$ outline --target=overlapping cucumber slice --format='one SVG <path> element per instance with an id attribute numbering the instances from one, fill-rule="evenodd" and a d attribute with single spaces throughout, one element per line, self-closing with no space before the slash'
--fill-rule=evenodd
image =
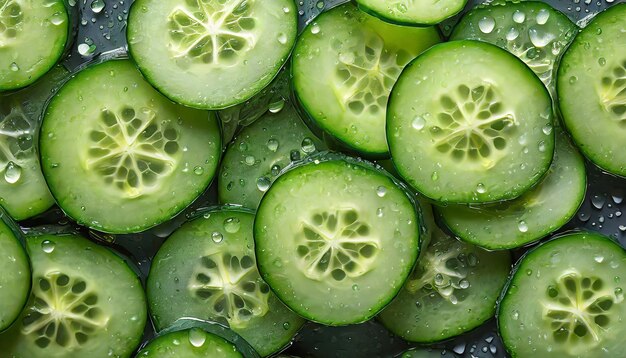
<path id="1" fill-rule="evenodd" d="M 499 329 L 505 345 L 513 357 L 615 357 L 623 355 L 624 345 L 623 337 L 626 332 L 626 305 L 623 287 L 626 280 L 626 254 L 623 248 L 606 237 L 595 233 L 580 232 L 562 236 L 545 243 L 526 254 L 518 264 L 500 303 L 498 314 Z"/>
<path id="2" fill-rule="evenodd" d="M 12 357 L 47 358 L 54 357 L 72 358 L 95 357 L 129 357 L 139 344 L 146 324 L 147 307 L 142 285 L 138 278 L 122 259 L 107 249 L 92 243 L 77 235 L 55 235 L 46 234 L 27 238 L 27 248 L 32 261 L 33 279 L 31 296 L 27 305 L 17 322 L 0 335 L 0 344 L 3 356 Z"/>
<path id="3" fill-rule="evenodd" d="M 212 334 L 198 328 L 191 328 L 191 329 L 172 332 L 159 336 L 153 340 L 137 354 L 137 358 L 141 357 L 152 358 L 195 358 L 215 357 L 224 358 L 243 358 L 244 356 L 238 351 L 236 346 L 218 335 Z"/>
<path id="4" fill-rule="evenodd" d="M 437 1 L 419 0 L 355 0 L 362 10 L 380 18 L 385 21 L 401 25 L 414 26 L 436 25 L 446 19 L 453 16 L 462 10 L 468 0 L 441 0 Z"/>
<path id="5" fill-rule="evenodd" d="M 387 135 L 393 161 L 400 175 L 419 192 L 432 200 L 451 203 L 482 203 L 517 198 L 536 184 L 548 169 L 553 158 L 554 146 L 553 116 L 550 96 L 542 83 L 522 61 L 496 46 L 480 41 L 464 40 L 435 45 L 417 58 L 404 70 L 391 94 L 387 117 Z"/>
<path id="6" fill-rule="evenodd" d="M 154 259 L 148 280 L 148 299 L 155 324 L 158 330 L 164 329 L 182 317 L 192 317 L 225 323 L 245 339 L 263 356 L 272 354 L 284 347 L 305 322 L 281 303 L 260 276 L 256 266 L 252 233 L 254 217 L 250 212 L 232 209 L 205 211 L 195 219 L 184 225 L 167 240 Z"/>
<path id="7" fill-rule="evenodd" d="M 8 219 L 3 211 L 0 211 L 0 259 L 0 272 L 3 272 L 0 276 L 0 331 L 7 329 L 19 316 L 28 299 L 31 285 L 31 269 L 28 257 L 21 241 L 21 234 L 15 225 Z"/>
<path id="8" fill-rule="evenodd" d="M 554 160 L 548 172 L 539 184 L 517 199 L 499 203 L 476 206 L 451 205 L 439 207 L 438 210 L 447 226 L 459 237 L 465 241 L 493 250 L 520 247 L 540 239 L 564 225 L 573 217 L 584 200 L 586 189 L 586 174 L 584 160 L 566 136 L 559 130 Z"/>
<path id="9" fill-rule="evenodd" d="M 507 251 L 491 252 L 459 241 L 436 229 L 430 245 L 419 259 L 416 268 L 396 298 L 378 316 L 379 320 L 393 333 L 409 341 L 427 343 L 444 340 L 468 331 L 482 324 L 494 315 L 496 308 L 496 302 L 506 282 L 511 264 L 511 256 Z"/>

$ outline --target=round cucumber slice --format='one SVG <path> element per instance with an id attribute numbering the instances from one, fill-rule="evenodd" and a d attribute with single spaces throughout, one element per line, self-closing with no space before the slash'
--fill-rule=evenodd
<path id="1" fill-rule="evenodd" d="M 438 209 L 444 222 L 454 234 L 463 240 L 489 249 L 496 250 L 520 247 L 542 238 L 566 224 L 575 214 L 584 201 L 586 189 L 586 179 L 585 164 L 582 157 L 564 134 L 560 133 L 557 136 L 555 156 L 548 172 L 539 184 L 517 199 L 499 203 L 476 206 L 449 205 Z"/>
<path id="2" fill-rule="evenodd" d="M 38 153 L 35 147 L 36 139 L 45 105 L 51 95 L 68 75 L 68 71 L 61 66 L 56 66 L 35 84 L 23 90 L 6 94 L 0 94 L 0 170 L 0 203 L 15 220 L 23 220 L 42 213 L 48 209 L 55 203 L 42 174 Z"/>
<path id="3" fill-rule="evenodd" d="M 147 317 L 147 306 L 142 286 L 137 276 L 122 259 L 108 250 L 76 235 L 43 235 L 27 238 L 27 247 L 33 264 L 33 281 L 31 297 L 19 320 L 7 331 L 0 335 L 0 345 L 5 356 L 12 357 L 44 358 L 124 357 L 129 357 L 140 343 Z"/>
<path id="4" fill-rule="evenodd" d="M 255 240 L 258 266 L 262 276 L 279 298 L 293 310 L 305 318 L 328 325 L 344 325 L 366 321 L 380 311 L 397 293 L 408 276 L 419 254 L 420 224 L 414 204 L 392 178 L 366 162 L 331 155 L 310 157 L 307 164 L 297 166 L 279 177 L 262 199 L 255 222 Z"/>
<path id="5" fill-rule="evenodd" d="M 435 28 L 411 28 L 392 25 L 359 11 L 354 5 L 348 3 L 324 12 L 307 27 L 297 41 L 292 64 L 293 85 L 296 96 L 313 123 L 327 132 L 344 145 L 364 155 L 375 156 L 388 156 L 388 148 L 385 136 L 385 111 L 389 94 L 393 85 L 405 65 L 417 55 L 440 40 L 439 34 Z"/>
<path id="6" fill-rule="evenodd" d="M 11 0 L 0 0 L 0 92 L 22 88 L 35 82 L 54 66 L 64 52 L 69 36 L 69 16 L 63 0 L 35 1 Z"/>
<path id="7" fill-rule="evenodd" d="M 436 45 L 417 58 L 404 70 L 391 94 L 387 118 L 387 134 L 393 161 L 400 175 L 420 193 L 436 201 L 454 203 L 482 203 L 517 198 L 536 184 L 549 168 L 554 153 L 554 133 L 551 129 L 553 116 L 550 96 L 541 82 L 523 62 L 496 46 L 479 41 L 465 40 Z"/>
<path id="8" fill-rule="evenodd" d="M 624 300 L 623 285 L 626 280 L 626 254 L 622 248 L 608 238 L 595 233 L 580 232 L 563 236 L 545 243 L 532 250 L 520 260 L 499 305 L 498 317 L 499 329 L 505 345 L 513 357 L 615 357 L 622 356 L 624 348 L 623 338 L 626 333 L 626 304 Z"/>
<path id="9" fill-rule="evenodd" d="M 268 285 L 261 278 L 256 267 L 252 235 L 254 216 L 251 212 L 231 209 L 201 212 L 197 218 L 189 222 L 173 233 L 160 249 L 153 261 L 147 284 L 148 298 L 155 325 L 159 330 L 169 326 L 182 317 L 192 317 L 225 323 L 249 343 L 263 356 L 271 355 L 287 345 L 305 321 L 285 307 L 271 291 Z"/>
<path id="10" fill-rule="evenodd" d="M 221 143 L 219 125 L 213 114 L 176 105 L 155 91 L 128 60 L 113 60 L 89 67 L 76 75 L 62 87 L 50 102 L 43 121 L 40 138 L 40 147 L 44 176 L 59 206 L 71 217 L 79 223 L 100 231 L 111 233 L 139 232 L 168 220 L 187 206 L 204 191 L 214 177 L 220 157 Z"/>
<path id="11" fill-rule="evenodd" d="M 230 358 L 242 358 L 244 357 L 237 349 L 235 345 L 216 335 L 197 328 L 173 332 L 160 336 L 153 340 L 143 349 L 135 357 L 160 358 L 205 358 L 209 357 Z"/>
<path id="12" fill-rule="evenodd" d="M 468 0 L 442 0 L 438 1 L 418 0 L 356 0 L 360 9 L 364 11 L 380 18 L 385 21 L 401 25 L 417 26 L 434 25 L 438 24 L 446 19 L 455 15 L 463 9 Z"/>
<path id="13" fill-rule="evenodd" d="M 6 221 L 6 214 L 0 213 L 0 257 L 0 272 L 3 272 L 0 276 L 0 332 L 6 329 L 18 318 L 28 299 L 31 285 L 31 273 L 29 259 L 15 230 Z"/>
<path id="14" fill-rule="evenodd" d="M 564 125 L 585 156 L 602 169 L 619 176 L 626 177 L 626 152 L 623 147 L 626 142 L 626 38 L 624 34 L 626 30 L 626 4 L 616 4 L 595 17 L 575 39 L 563 57 L 557 80 L 558 98 Z"/>
<path id="15" fill-rule="evenodd" d="M 216 1 L 194 0 L 136 0 L 129 14 L 127 35 L 130 53 L 147 79 L 160 91 L 174 101 L 192 107 L 204 109 L 221 109 L 246 101 L 269 84 L 286 61 L 294 45 L 297 33 L 297 8 L 292 0 L 230 0 Z"/>
<path id="16" fill-rule="evenodd" d="M 556 72 L 559 60 L 569 44 L 578 32 L 578 27 L 562 13 L 553 8 L 548 4 L 536 1 L 523 1 L 519 2 L 505 1 L 499 1 L 475 8 L 466 14 L 455 27 L 450 39 L 455 40 L 469 39 L 485 41 L 498 46 L 517 56 L 529 66 L 548 88 L 552 96 L 555 97 L 556 85 Z"/>
<path id="17" fill-rule="evenodd" d="M 476 328 L 494 315 L 496 308 L 496 302 L 507 280 L 511 264 L 510 254 L 506 251 L 490 252 L 469 244 L 461 242 L 447 235 L 440 230 L 436 230 L 430 245 L 418 261 L 416 268 L 397 297 L 381 313 L 378 318 L 390 331 L 408 341 L 426 343 L 444 340 Z"/>
<path id="18" fill-rule="evenodd" d="M 326 146 L 314 136 L 302 121 L 293 107 L 286 103 L 284 108 L 277 113 L 268 112 L 251 126 L 245 128 L 229 146 L 222 161 L 218 184 L 218 192 L 220 203 L 238 204 L 252 209 L 256 209 L 263 195 L 284 168 L 294 161 L 298 161 L 320 150 L 325 150 Z"/>

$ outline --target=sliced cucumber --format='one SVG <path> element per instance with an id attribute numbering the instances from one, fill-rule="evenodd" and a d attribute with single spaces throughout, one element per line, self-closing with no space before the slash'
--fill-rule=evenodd
<path id="1" fill-rule="evenodd" d="M 235 345 L 216 335 L 197 328 L 173 332 L 157 337 L 138 353 L 136 357 L 159 358 L 207 358 L 211 357 L 220 358 L 242 358 L 244 357 L 237 349 Z"/>
<path id="2" fill-rule="evenodd" d="M 69 37 L 69 16 L 63 0 L 35 1 L 13 0 L 0 0 L 0 92 L 22 88 L 33 83 L 50 70 L 63 54 Z"/>
<path id="3" fill-rule="evenodd" d="M 567 235 L 547 242 L 532 250 L 520 260 L 500 303 L 498 314 L 499 329 L 506 347 L 513 357 L 621 357 L 624 353 L 624 336 L 626 332 L 626 303 L 624 299 L 623 286 L 626 281 L 626 254 L 622 248 L 608 238 L 598 234 L 582 232 Z"/>
<path id="4" fill-rule="evenodd" d="M 19 320 L 5 333 L 0 334 L 0 345 L 3 357 L 24 358 L 42 358 L 129 357 L 140 343 L 147 317 L 147 306 L 142 286 L 138 278 L 121 258 L 104 248 L 76 235 L 42 235 L 27 238 L 28 251 L 33 263 L 33 283 L 31 297 Z"/>
<path id="5" fill-rule="evenodd" d="M 466 14 L 455 27 L 450 40 L 472 39 L 488 42 L 498 46 L 514 54 L 529 66 L 548 88 L 553 97 L 556 93 L 556 72 L 559 60 L 569 44 L 578 32 L 578 27 L 563 14 L 546 3 L 535 1 L 499 1 L 475 8 Z"/>
<path id="6" fill-rule="evenodd" d="M 557 84 L 559 104 L 565 126 L 585 156 L 601 168 L 616 175 L 626 177 L 626 152 L 623 147 L 626 142 L 626 38 L 624 34 L 626 30 L 626 4 L 617 4 L 597 15 L 576 38 L 563 57 L 558 73 Z"/>
<path id="7" fill-rule="evenodd" d="M 164 244 L 154 258 L 147 285 L 149 302 L 154 322 L 159 331 L 182 317 L 193 317 L 226 323 L 254 347 L 259 354 L 267 356 L 278 351 L 288 343 L 305 321 L 286 308 L 270 290 L 268 286 L 261 278 L 256 268 L 252 234 L 254 214 L 239 210 L 230 209 L 202 212 L 197 218 L 182 226 Z"/>
<path id="8" fill-rule="evenodd" d="M 252 125 L 244 129 L 229 146 L 226 152 L 221 166 L 218 184 L 219 201 L 223 203 L 236 204 L 253 209 L 257 208 L 261 198 L 282 170 L 293 161 L 298 161 L 320 150 L 325 150 L 326 146 L 314 136 L 302 121 L 293 107 L 286 103 L 284 109 L 276 113 L 267 112 L 264 116 Z"/>
<path id="9" fill-rule="evenodd" d="M 18 318 L 28 299 L 31 285 L 31 273 L 29 259 L 19 237 L 14 229 L 6 221 L 5 214 L 0 214 L 0 244 L 0 272 L 3 272 L 0 276 L 0 332 L 6 329 Z"/>
<path id="10" fill-rule="evenodd" d="M 436 45 L 417 58 L 404 70 L 391 94 L 387 118 L 387 134 L 393 161 L 400 175 L 419 192 L 433 200 L 454 203 L 482 203 L 516 198 L 535 185 L 549 168 L 554 153 L 554 133 L 551 129 L 553 116 L 550 96 L 541 82 L 523 62 L 498 47 L 484 42 L 465 40 Z"/>
<path id="11" fill-rule="evenodd" d="M 100 231 L 115 233 L 138 232 L 168 220 L 188 205 L 206 189 L 217 170 L 221 148 L 220 132 L 217 120 L 213 114 L 173 104 L 151 87 L 128 60 L 113 60 L 89 67 L 79 73 L 63 86 L 50 102 L 45 115 L 40 136 L 40 148 L 44 175 L 59 206 L 71 217 L 79 223 Z"/>
<path id="12" fill-rule="evenodd" d="M 412 25 L 414 26 L 435 25 L 460 12 L 466 4 L 468 0 L 440 0 L 436 1 L 424 0 L 356 0 L 360 9 L 380 18 L 385 21 L 401 25 Z"/>
<path id="13" fill-rule="evenodd" d="M 378 316 L 380 321 L 393 333 L 409 341 L 427 343 L 444 340 L 476 328 L 494 315 L 496 308 L 496 302 L 506 282 L 511 264 L 511 256 L 507 251 L 489 252 L 472 245 L 460 242 L 437 229 L 430 245 L 418 261 L 418 265 L 400 293 Z"/>
<path id="14" fill-rule="evenodd" d="M 392 178 L 365 162 L 336 155 L 318 156 L 310 157 L 307 164 L 297 166 L 279 177 L 262 199 L 255 222 L 255 240 L 258 266 L 262 276 L 279 298 L 293 310 L 308 319 L 328 325 L 343 325 L 366 321 L 382 309 L 398 292 L 411 271 L 419 252 L 420 226 L 414 204 Z"/>
<path id="15" fill-rule="evenodd" d="M 411 28 L 392 25 L 361 12 L 353 4 L 345 4 L 323 13 L 310 24 L 299 38 L 295 48 L 292 69 L 294 91 L 302 106 L 314 123 L 345 145 L 365 155 L 376 156 L 387 156 L 388 150 L 384 129 L 387 100 L 392 87 L 404 66 L 417 55 L 440 40 L 439 34 L 435 28 Z"/>
<path id="16" fill-rule="evenodd" d="M 54 201 L 42 174 L 38 154 L 35 147 L 36 139 L 45 105 L 51 95 L 68 75 L 68 71 L 61 66 L 57 66 L 35 84 L 26 89 L 8 94 L 0 95 L 0 166 L 2 170 L 0 180 L 0 203 L 15 220 L 23 220 L 42 213 L 53 205 Z"/>
<path id="17" fill-rule="evenodd" d="M 559 131 L 554 160 L 544 179 L 535 187 L 517 199 L 499 203 L 476 206 L 451 205 L 438 208 L 443 220 L 453 233 L 465 241 L 493 250 L 506 249 L 520 247 L 542 238 L 566 224 L 575 214 L 584 200 L 586 189 L 586 179 L 585 164 L 582 157 L 564 134 Z"/>
<path id="18" fill-rule="evenodd" d="M 136 0 L 133 5 L 129 15 L 127 35 L 130 53 L 147 79 L 160 91 L 174 101 L 193 107 L 204 109 L 222 109 L 245 101 L 269 84 L 286 61 L 293 47 L 297 33 L 297 9 L 293 0 L 225 0 L 217 1 L 195 0 Z"/>

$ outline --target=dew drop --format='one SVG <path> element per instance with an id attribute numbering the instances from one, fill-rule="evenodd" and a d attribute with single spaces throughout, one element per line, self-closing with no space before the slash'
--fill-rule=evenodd
<path id="1" fill-rule="evenodd" d="M 355 291 L 359 291 L 359 286 L 357 284 L 353 284 L 352 286 L 352 290 Z"/>
<path id="2" fill-rule="evenodd" d="M 605 198 L 603 195 L 593 195 L 591 198 L 591 203 L 594 208 L 600 210 L 604 207 L 606 199 Z"/>
<path id="3" fill-rule="evenodd" d="M 492 32 L 495 26 L 495 21 L 492 17 L 488 16 L 485 16 L 479 20 L 478 24 L 479 28 L 482 32 L 487 34 Z"/>
<path id="4" fill-rule="evenodd" d="M 528 227 L 527 223 L 523 220 L 522 220 L 518 222 L 518 230 L 523 233 L 526 233 L 528 231 Z"/>
<path id="5" fill-rule="evenodd" d="M 540 141 L 538 147 L 539 152 L 545 152 L 546 150 L 546 145 L 545 141 Z"/>
<path id="6" fill-rule="evenodd" d="M 548 124 L 542 128 L 543 133 L 546 135 L 550 135 L 552 133 L 553 129 L 552 125 Z"/>
<path id="7" fill-rule="evenodd" d="M 232 234 L 237 233 L 240 229 L 240 219 L 239 219 L 235 217 L 230 217 L 232 218 L 227 218 L 224 222 L 224 227 L 225 231 Z"/>
<path id="8" fill-rule="evenodd" d="M 288 39 L 286 34 L 280 32 L 277 39 L 279 43 L 284 45 L 286 44 Z"/>
<path id="9" fill-rule="evenodd" d="M 253 166 L 256 162 L 256 158 L 254 156 L 250 155 L 245 157 L 245 164 L 249 166 Z"/>
<path id="10" fill-rule="evenodd" d="M 106 4 L 104 0 L 93 0 L 90 7 L 93 12 L 97 14 L 98 13 L 99 13 L 105 8 Z"/>
<path id="11" fill-rule="evenodd" d="M 506 39 L 509 41 L 512 41 L 518 38 L 519 34 L 519 32 L 516 28 L 512 27 L 507 33 L 506 35 Z"/>
<path id="12" fill-rule="evenodd" d="M 378 208 L 376 212 L 377 217 L 379 217 L 379 218 L 384 216 L 383 210 L 382 208 Z"/>
<path id="13" fill-rule="evenodd" d="M 594 260 L 598 263 L 602 263 L 604 260 L 604 256 L 598 254 L 594 256 Z"/>
<path id="14" fill-rule="evenodd" d="M 12 184 L 18 182 L 21 177 L 22 172 L 22 168 L 18 165 L 11 161 L 9 161 L 6 166 L 5 169 L 4 178 L 7 183 Z"/>
<path id="15" fill-rule="evenodd" d="M 204 173 L 204 169 L 200 166 L 196 166 L 194 169 L 194 174 L 197 175 L 202 175 Z"/>
<path id="16" fill-rule="evenodd" d="M 436 171 L 434 171 L 431 176 L 431 180 L 433 181 L 437 181 L 439 178 L 438 172 Z"/>
<path id="17" fill-rule="evenodd" d="M 459 343 L 452 349 L 454 353 L 461 355 L 464 354 L 466 348 L 466 344 L 464 343 Z"/>
<path id="18" fill-rule="evenodd" d="M 224 238 L 223 239 L 223 235 L 219 232 L 216 231 L 211 234 L 211 238 L 213 242 L 218 244 L 222 242 Z"/>
<path id="19" fill-rule="evenodd" d="M 568 81 L 571 84 L 573 84 L 577 82 L 577 77 L 575 76 L 571 76 Z"/>
<path id="20" fill-rule="evenodd" d="M 513 18 L 514 22 L 519 23 L 521 23 L 525 21 L 525 14 L 522 12 L 518 10 L 516 10 L 513 14 Z"/>
<path id="21" fill-rule="evenodd" d="M 42 249 L 45 253 L 49 253 L 48 254 L 53 252 L 55 248 L 55 243 L 49 240 L 43 240 L 41 244 Z"/>
<path id="22" fill-rule="evenodd" d="M 276 267 L 281 268 L 283 265 L 282 260 L 280 258 L 276 258 L 273 262 L 273 265 Z"/>
<path id="23" fill-rule="evenodd" d="M 257 181 L 257 186 L 258 190 L 262 192 L 266 192 L 269 188 L 271 184 L 271 182 L 269 178 L 265 177 L 259 177 Z"/>
<path id="24" fill-rule="evenodd" d="M 305 153 L 310 154 L 316 151 L 316 147 L 312 139 L 308 137 L 307 137 L 305 138 L 304 138 L 301 144 L 302 151 Z"/>
<path id="25" fill-rule="evenodd" d="M 485 184 L 479 183 L 476 188 L 476 192 L 482 194 L 486 193 L 486 191 L 487 191 L 485 186 L 483 185 Z"/>
<path id="26" fill-rule="evenodd" d="M 281 98 L 274 102 L 270 103 L 268 108 L 269 112 L 276 114 L 276 113 L 281 112 L 285 105 L 285 103 L 284 99 Z"/>
<path id="27" fill-rule="evenodd" d="M 20 70 L 19 66 L 16 64 L 18 63 L 12 62 L 9 67 L 11 71 L 16 72 Z"/>
<path id="28" fill-rule="evenodd" d="M 314 34 L 318 34 L 320 31 L 320 26 L 315 23 L 314 22 L 311 28 L 311 33 Z"/>
<path id="29" fill-rule="evenodd" d="M 459 286 L 461 289 L 465 289 L 469 288 L 470 284 L 468 280 L 467 279 L 463 279 L 459 281 Z"/>
<path id="30" fill-rule="evenodd" d="M 60 12 L 55 12 L 50 18 L 50 23 L 51 23 L 56 26 L 63 24 L 65 21 L 65 16 Z"/>
<path id="31" fill-rule="evenodd" d="M 425 120 L 422 116 L 418 116 L 414 118 L 412 122 L 412 127 L 416 130 L 422 130 L 425 126 L 426 122 Z"/>
<path id="32" fill-rule="evenodd" d="M 269 139 L 267 143 L 267 147 L 270 151 L 275 152 L 276 152 L 279 147 L 279 141 L 273 138 L 271 139 Z"/>
<path id="33" fill-rule="evenodd" d="M 387 188 L 384 186 L 379 186 L 376 192 L 378 196 L 382 198 L 383 197 L 385 196 L 387 192 Z"/>
<path id="34" fill-rule="evenodd" d="M 204 345 L 206 341 L 206 333 L 201 330 L 197 328 L 192 328 L 189 332 L 189 341 L 193 347 L 200 347 Z"/>
<path id="35" fill-rule="evenodd" d="M 541 9 L 537 14 L 536 19 L 537 24 L 541 25 L 546 24 L 550 16 L 550 15 L 549 11 L 545 9 Z"/>
<path id="36" fill-rule="evenodd" d="M 601 56 L 598 60 L 598 64 L 601 66 L 605 66 L 606 64 L 606 59 L 602 57 Z"/>
<path id="37" fill-rule="evenodd" d="M 288 322 L 284 322 L 283 325 L 282 324 L 284 330 L 289 330 L 290 326 L 290 323 Z"/>
<path id="38" fill-rule="evenodd" d="M 518 320 L 519 318 L 519 311 L 515 310 L 513 310 L 511 314 L 513 320 Z"/>

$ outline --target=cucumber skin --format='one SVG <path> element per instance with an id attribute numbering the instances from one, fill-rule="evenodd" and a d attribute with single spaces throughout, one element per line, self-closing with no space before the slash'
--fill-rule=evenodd
<path id="1" fill-rule="evenodd" d="M 428 22 L 413 22 L 396 18 L 390 16 L 386 16 L 383 14 L 362 3 L 358 0 L 356 0 L 359 10 L 363 11 L 384 21 L 389 23 L 398 25 L 403 26 L 424 27 L 433 26 L 437 25 L 443 21 L 459 14 L 464 9 L 467 4 L 467 0 L 457 9 L 452 13 L 447 16 Z M 387 0 L 380 0 L 385 1 Z"/>

